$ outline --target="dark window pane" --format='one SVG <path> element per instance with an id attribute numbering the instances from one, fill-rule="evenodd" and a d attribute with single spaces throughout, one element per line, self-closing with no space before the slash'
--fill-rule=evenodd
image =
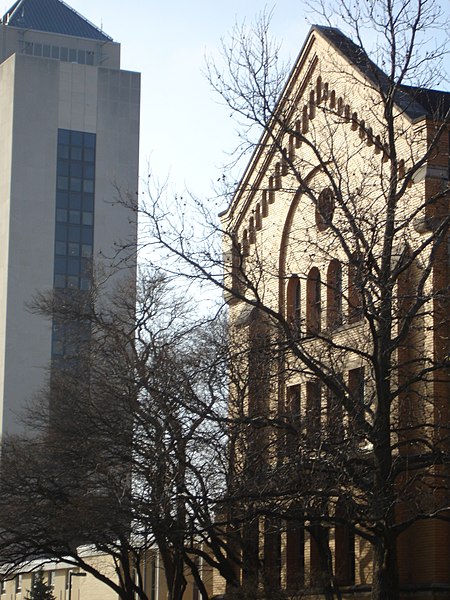
<path id="1" fill-rule="evenodd" d="M 87 148 L 95 148 L 95 143 L 96 135 L 92 133 L 84 133 L 84 146 Z"/>
<path id="2" fill-rule="evenodd" d="M 66 222 L 67 220 L 67 210 L 65 209 L 57 208 L 56 213 L 56 218 L 57 222 Z"/>
<path id="3" fill-rule="evenodd" d="M 93 242 L 93 232 L 91 227 L 82 227 L 82 231 L 81 240 L 83 244 L 92 244 Z"/>
<path id="4" fill-rule="evenodd" d="M 68 237 L 68 241 L 71 242 L 79 242 L 80 238 L 80 227 L 75 225 L 70 225 L 69 228 Z"/>
<path id="5" fill-rule="evenodd" d="M 83 136 L 82 132 L 76 131 L 71 131 L 71 145 L 76 146 L 81 146 L 83 142 Z"/>
<path id="6" fill-rule="evenodd" d="M 69 275 L 78 275 L 80 270 L 80 260 L 77 258 L 69 258 L 68 260 L 68 264 L 67 271 Z"/>
<path id="7" fill-rule="evenodd" d="M 60 60 L 65 61 L 69 60 L 68 59 L 68 48 L 62 47 L 60 49 Z"/>
<path id="8" fill-rule="evenodd" d="M 94 189 L 94 184 L 93 180 L 91 180 L 85 179 L 87 180 L 83 180 L 83 191 L 86 193 L 93 193 Z"/>
<path id="9" fill-rule="evenodd" d="M 59 59 L 59 47 L 57 46 L 52 46 L 52 58 L 57 59 Z"/>
<path id="10" fill-rule="evenodd" d="M 86 64 L 89 65 L 93 65 L 94 63 L 94 52 L 90 51 L 88 51 L 86 57 Z"/>
<path id="11" fill-rule="evenodd" d="M 84 225 L 88 225 L 92 226 L 93 224 L 93 213 L 91 212 L 83 212 L 82 216 L 83 224 Z"/>
<path id="12" fill-rule="evenodd" d="M 50 57 L 50 45 L 44 44 L 43 47 L 43 57 Z"/>
<path id="13" fill-rule="evenodd" d="M 65 255 L 66 253 L 66 243 L 64 242 L 55 241 L 55 253 L 58 255 Z"/>
<path id="14" fill-rule="evenodd" d="M 71 159 L 74 160 L 82 160 L 82 148 L 77 146 L 72 146 L 71 149 Z"/>
<path id="15" fill-rule="evenodd" d="M 69 49 L 69 62 L 77 62 L 77 51 L 74 49 Z"/>
<path id="16" fill-rule="evenodd" d="M 64 241 L 64 243 L 67 239 L 67 229 L 66 225 L 60 224 L 56 224 L 55 231 L 55 239 L 58 241 Z"/>
<path id="17" fill-rule="evenodd" d="M 66 192 L 58 191 L 56 194 L 56 206 L 59 208 L 67 208 L 68 206 L 68 193 Z"/>
<path id="18" fill-rule="evenodd" d="M 81 251 L 82 257 L 88 258 L 92 256 L 92 250 L 93 252 L 92 245 L 88 244 L 82 244 L 82 253 Z"/>
<path id="19" fill-rule="evenodd" d="M 95 153 L 94 149 L 89 148 L 85 148 L 84 151 L 84 161 L 89 162 L 94 162 L 95 158 Z"/>
<path id="20" fill-rule="evenodd" d="M 66 280 L 65 275 L 55 274 L 54 279 L 54 286 L 57 288 L 65 288 L 66 282 Z"/>
<path id="21" fill-rule="evenodd" d="M 72 161 L 70 165 L 70 175 L 73 177 L 82 178 L 83 176 L 83 164 L 82 162 L 78 162 Z"/>
<path id="22" fill-rule="evenodd" d="M 37 56 L 42 56 L 42 44 L 38 43 L 35 43 L 34 46 L 34 55 Z"/>
<path id="23" fill-rule="evenodd" d="M 65 274 L 66 272 L 66 259 L 61 257 L 56 257 L 54 263 L 54 268 L 55 274 Z"/>
<path id="24" fill-rule="evenodd" d="M 69 205 L 71 210 L 80 210 L 81 208 L 81 194 L 77 193 L 70 193 L 69 201 Z"/>
<path id="25" fill-rule="evenodd" d="M 80 246 L 78 243 L 74 243 L 72 242 L 68 244 L 68 252 L 69 256 L 79 256 Z"/>
<path id="26" fill-rule="evenodd" d="M 87 179 L 94 179 L 94 166 L 92 165 L 85 165 L 84 168 L 84 178 Z"/>
<path id="27" fill-rule="evenodd" d="M 83 196 L 83 210 L 86 211 L 90 211 L 92 212 L 94 208 L 94 196 L 91 194 L 86 194 L 86 192 Z"/>
<path id="28" fill-rule="evenodd" d="M 75 224 L 80 224 L 81 216 L 81 215 L 80 211 L 72 210 L 70 210 L 69 213 L 69 222 Z"/>
<path id="29" fill-rule="evenodd" d="M 66 160 L 59 159 L 57 165 L 57 174 L 60 176 L 68 176 L 69 174 L 69 162 Z"/>
<path id="30" fill-rule="evenodd" d="M 59 129 L 58 132 L 58 143 L 68 145 L 70 144 L 70 131 L 66 129 Z"/>
<path id="31" fill-rule="evenodd" d="M 67 287 L 70 288 L 78 288 L 78 277 L 74 276 L 69 276 L 67 279 Z"/>
<path id="32" fill-rule="evenodd" d="M 57 183 L 58 189 L 63 190 L 67 190 L 68 188 L 68 177 L 60 176 L 58 176 L 57 179 Z"/>
<path id="33" fill-rule="evenodd" d="M 75 192 L 81 191 L 81 187 L 82 181 L 80 178 L 72 177 L 70 177 L 70 190 L 73 191 L 77 191 Z"/>
<path id="34" fill-rule="evenodd" d="M 78 63 L 81 64 L 85 64 L 86 60 L 86 54 L 84 50 L 78 50 Z"/>
<path id="35" fill-rule="evenodd" d="M 63 159 L 69 159 L 69 146 L 60 144 L 58 147 L 58 158 Z"/>

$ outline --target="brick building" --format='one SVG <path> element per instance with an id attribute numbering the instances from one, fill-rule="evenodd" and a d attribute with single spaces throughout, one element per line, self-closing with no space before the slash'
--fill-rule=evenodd
<path id="1" fill-rule="evenodd" d="M 236 536 L 242 563 L 239 567 L 242 584 L 273 598 L 279 589 L 292 595 L 335 590 L 361 598 L 374 589 L 394 598 L 396 587 L 415 598 L 450 598 L 450 526 L 443 518 L 449 501 L 448 456 L 448 238 L 449 120 L 450 94 L 403 84 L 387 77 L 356 44 L 335 28 L 313 26 L 229 207 L 222 215 L 226 263 L 225 286 L 230 315 L 230 336 L 239 352 L 236 370 L 242 385 L 231 387 L 231 413 L 248 420 L 236 442 L 234 484 L 241 497 L 247 492 L 252 511 L 243 515 Z"/>

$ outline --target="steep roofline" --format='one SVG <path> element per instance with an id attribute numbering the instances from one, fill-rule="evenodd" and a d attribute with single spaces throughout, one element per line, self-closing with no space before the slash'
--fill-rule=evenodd
<path id="1" fill-rule="evenodd" d="M 400 85 L 395 97 L 395 103 L 412 121 L 423 117 L 439 118 L 444 116 L 441 109 L 446 105 L 450 106 L 450 93 L 421 87 Z M 319 25 L 311 27 L 321 33 L 336 50 L 374 84 L 378 87 L 388 86 L 390 83 L 388 75 L 373 61 L 369 57 L 365 51 L 337 28 Z"/>
<path id="2" fill-rule="evenodd" d="M 20 29 L 31 29 L 35 31 L 41 31 L 49 33 L 58 33 L 62 35 L 72 35 L 72 37 L 82 37 L 86 39 L 98 39 L 99 41 L 114 42 L 113 38 L 107 34 L 88 19 L 81 14 L 63 0 L 57 0 L 59 4 L 63 5 L 66 9 L 75 15 L 99 34 L 97 38 L 91 38 L 84 36 L 62 32 L 53 31 L 45 29 L 35 29 L 27 27 L 21 27 L 17 25 L 10 25 L 9 23 L 16 13 L 27 0 L 17 0 L 7 12 L 3 16 L 0 21 L 0 24 L 2 24 Z"/>
<path id="3" fill-rule="evenodd" d="M 302 57 L 307 56 L 309 48 L 314 41 L 314 34 L 322 35 L 330 45 L 366 78 L 370 80 L 376 87 L 388 84 L 388 76 L 372 61 L 364 50 L 337 28 L 320 25 L 312 25 L 290 72 L 276 105 L 275 111 L 279 110 L 280 106 L 287 91 L 295 78 L 295 73 L 303 63 Z M 402 85 L 396 94 L 395 102 L 400 110 L 412 121 L 416 121 L 422 118 L 443 118 L 450 111 L 450 92 L 445 92 L 424 88 Z M 234 195 L 228 207 L 219 213 L 219 217 L 225 217 L 233 205 L 236 197 L 243 188 L 245 181 L 253 170 L 253 166 L 257 162 L 266 146 L 263 141 L 269 134 L 264 130 L 238 184 Z M 418 101 L 419 97 L 422 102 Z"/>
<path id="4" fill-rule="evenodd" d="M 303 65 L 302 56 L 308 54 L 309 47 L 314 43 L 314 26 L 312 26 L 309 31 L 301 48 L 293 64 L 276 104 L 275 111 L 279 109 L 280 104 L 293 80 L 296 72 Z M 220 212 L 218 216 L 223 217 L 229 212 L 239 191 L 243 188 L 244 181 L 253 169 L 253 164 L 256 163 L 266 146 L 262 141 L 270 134 L 265 129 L 260 136 L 258 142 L 236 187 L 236 190 L 227 208 Z"/>

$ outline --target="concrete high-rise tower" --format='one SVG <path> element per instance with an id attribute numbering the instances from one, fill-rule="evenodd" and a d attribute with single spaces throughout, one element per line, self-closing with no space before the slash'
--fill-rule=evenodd
<path id="1" fill-rule="evenodd" d="M 27 305 L 38 291 L 55 288 L 88 290 L 92 277 L 92 263 L 107 262 L 116 254 L 118 243 L 136 244 L 136 220 L 133 212 L 117 202 L 117 187 L 134 196 L 137 189 L 139 128 L 140 74 L 120 70 L 120 45 L 60 0 L 18 0 L 0 22 L 0 434 L 20 432 L 22 428 L 18 416 L 22 408 L 46 382 L 50 361 L 64 352 L 64 341 L 50 322 L 28 310 Z"/>

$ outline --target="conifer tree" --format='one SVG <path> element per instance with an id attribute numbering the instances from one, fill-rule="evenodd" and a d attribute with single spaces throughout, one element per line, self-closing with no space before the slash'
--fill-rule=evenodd
<path id="1" fill-rule="evenodd" d="M 43 571 L 41 570 L 34 574 L 31 589 L 32 590 L 28 590 L 28 594 L 24 600 L 55 600 L 51 585 L 50 585 L 45 581 Z"/>

